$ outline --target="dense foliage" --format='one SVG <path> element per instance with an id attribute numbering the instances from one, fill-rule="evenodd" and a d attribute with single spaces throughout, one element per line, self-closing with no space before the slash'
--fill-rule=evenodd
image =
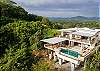
<path id="1" fill-rule="evenodd" d="M 9 23 L 14 22 L 14 19 L 2 16 L 1 18 L 0 16 L 0 27 Z"/>
<path id="2" fill-rule="evenodd" d="M 42 16 L 38 16 L 33 14 L 30 14 L 21 7 L 17 5 L 17 4 L 12 1 L 8 0 L 1 0 L 0 3 L 0 26 L 13 22 L 17 20 L 21 20 L 32 21 L 42 21 L 43 16 L 42 18 Z"/>
<path id="3" fill-rule="evenodd" d="M 71 20 L 73 21 L 61 20 L 57 20 L 59 21 L 52 21 L 53 23 L 57 23 L 62 24 L 62 27 L 65 28 L 71 28 L 78 27 L 82 27 L 95 28 L 100 28 L 100 21 L 77 21 L 73 20 L 75 21 Z"/>
<path id="4" fill-rule="evenodd" d="M 55 29 L 55 26 L 46 18 L 41 17 L 43 16 L 37 16 L 32 14 L 28 14 L 28 12 L 27 12 L 22 8 L 21 7 L 16 5 L 17 4 L 9 0 L 1 0 L 0 3 L 0 71 L 28 71 L 33 70 L 32 65 L 37 63 L 38 62 L 40 58 L 38 57 L 36 57 L 32 56 L 32 50 L 35 49 L 33 50 L 41 49 L 42 47 L 41 43 L 40 42 L 41 39 L 51 37 L 56 35 L 57 34 L 58 34 Z M 44 65 L 43 68 L 49 68 Z M 42 66 L 41 64 L 41 68 L 42 70 Z M 53 34 L 48 34 L 51 33 Z"/>
<path id="5" fill-rule="evenodd" d="M 36 21 L 38 22 L 31 22 L 21 21 L 17 21 L 19 22 L 10 23 L 6 25 L 3 27 L 1 27 L 0 32 L 1 37 L 0 40 L 0 53 L 1 57 L 0 60 L 0 64 L 1 70 L 13 71 L 12 70 L 14 69 L 18 71 L 18 70 L 22 71 L 20 70 L 30 70 L 33 60 L 34 62 L 34 57 L 31 56 L 32 50 L 35 49 L 40 49 L 43 47 L 39 45 L 40 43 L 39 41 L 44 38 L 51 37 L 55 35 L 56 34 L 58 33 L 53 31 L 55 30 L 53 30 L 49 28 L 50 26 L 49 24 L 47 25 L 44 24 L 46 21 L 42 23 L 43 22 Z M 48 33 L 53 32 L 52 35 Z M 37 59 L 36 57 L 35 61 Z"/>
<path id="6" fill-rule="evenodd" d="M 94 54 L 89 58 L 87 60 L 85 64 L 85 68 L 84 71 L 100 71 L 100 51 L 99 51 Z"/>
<path id="7" fill-rule="evenodd" d="M 43 63 L 39 61 L 38 63 L 32 65 L 32 70 L 35 71 L 54 71 L 54 69 L 50 68 L 51 67 L 47 64 Z"/>

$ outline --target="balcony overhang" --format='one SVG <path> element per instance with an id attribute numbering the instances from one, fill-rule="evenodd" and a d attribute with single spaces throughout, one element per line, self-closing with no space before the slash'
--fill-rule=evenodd
<path id="1" fill-rule="evenodd" d="M 54 37 L 55 38 L 44 39 L 39 41 L 45 42 L 51 44 L 55 44 L 68 40 L 66 38 Z"/>

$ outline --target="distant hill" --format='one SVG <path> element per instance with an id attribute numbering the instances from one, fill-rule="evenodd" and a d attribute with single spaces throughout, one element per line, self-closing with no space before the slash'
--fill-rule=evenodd
<path id="1" fill-rule="evenodd" d="M 72 17 L 68 18 L 70 17 L 65 18 L 59 17 L 48 17 L 50 21 L 51 20 L 70 20 L 68 21 L 73 20 L 78 20 L 76 21 L 80 20 L 79 21 L 92 20 L 99 20 L 100 18 L 98 17 L 89 17 L 79 16 L 75 16 L 77 17 Z"/>
<path id="2" fill-rule="evenodd" d="M 37 16 L 38 15 L 30 14 L 26 11 L 20 6 L 16 6 L 18 5 L 13 2 L 9 3 L 11 2 L 8 0 L 3 0 L 1 1 L 0 2 L 0 17 L 3 16 L 5 17 L 18 19 L 30 21 L 36 20 L 35 19 Z"/>
<path id="3" fill-rule="evenodd" d="M 33 14 L 29 14 L 25 9 L 20 6 L 19 6 L 14 2 L 10 0 L 0 0 L 0 27 L 9 23 L 11 23 L 18 20 L 21 20 L 30 21 L 28 22 L 33 21 L 42 21 L 43 16 L 42 18 L 42 16 L 38 16 Z"/>

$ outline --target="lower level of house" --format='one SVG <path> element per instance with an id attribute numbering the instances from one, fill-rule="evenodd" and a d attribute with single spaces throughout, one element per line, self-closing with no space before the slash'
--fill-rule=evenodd
<path id="1" fill-rule="evenodd" d="M 40 40 L 44 42 L 44 47 L 48 49 L 49 51 L 49 59 L 54 59 L 54 61 L 57 61 L 58 60 L 60 65 L 62 65 L 63 62 L 68 61 L 71 63 L 71 71 L 74 71 L 74 68 L 78 65 L 80 65 L 80 63 L 85 61 L 92 53 L 94 53 L 96 48 L 91 46 L 91 45 L 86 43 L 73 41 L 70 41 L 65 38 L 53 37 L 55 38 L 46 39 L 42 40 Z"/>

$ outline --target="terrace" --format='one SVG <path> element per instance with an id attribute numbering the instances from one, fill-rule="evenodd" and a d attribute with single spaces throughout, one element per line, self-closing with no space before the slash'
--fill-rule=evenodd
<path id="1" fill-rule="evenodd" d="M 53 58 L 55 62 L 58 58 L 59 62 L 60 66 L 61 65 L 63 61 L 64 59 L 64 61 L 68 61 L 72 63 L 73 63 L 72 66 L 73 64 L 79 65 L 80 65 L 81 61 L 83 62 L 85 59 L 86 58 L 89 56 L 91 56 L 89 55 L 95 51 L 94 48 L 92 48 L 89 44 L 85 43 L 84 45 L 84 43 L 76 42 L 73 40 L 69 40 L 65 38 L 57 37 L 53 37 L 55 38 L 51 38 L 42 40 L 40 41 L 45 42 L 44 45 L 44 47 L 50 50 L 49 54 L 47 55 L 49 55 L 49 59 L 52 59 Z"/>
<path id="2" fill-rule="evenodd" d="M 62 44 L 58 45 L 60 44 L 44 44 L 44 47 L 50 49 L 54 51 L 54 49 L 62 47 L 65 47 L 66 49 L 67 45 Z"/>
<path id="3" fill-rule="evenodd" d="M 67 45 L 61 44 L 68 39 L 64 38 L 55 37 L 53 38 L 52 38 L 41 40 L 42 41 L 46 43 L 47 44 L 44 44 L 45 49 L 46 48 L 54 51 L 55 48 L 63 47 L 67 47 Z"/>
<path id="4" fill-rule="evenodd" d="M 55 45 L 45 44 L 44 47 L 51 50 L 55 51 L 55 49 L 63 47 L 63 48 L 67 48 L 69 50 L 77 52 L 80 54 L 82 55 L 80 56 L 86 56 L 89 52 L 90 54 L 90 50 L 93 48 L 82 48 L 79 46 L 73 46 L 63 45 L 53 44 Z"/>
<path id="5" fill-rule="evenodd" d="M 44 47 L 53 51 L 55 51 L 57 49 L 61 48 L 65 48 L 65 49 L 79 53 L 80 55 L 84 57 L 89 53 L 90 53 L 91 48 L 92 49 L 88 44 L 84 45 L 79 42 L 80 43 L 70 40 L 72 43 L 68 43 L 70 42 L 65 38 L 53 37 L 55 38 L 51 38 L 42 40 L 40 40 L 46 43 L 45 45 L 44 43 Z"/>
<path id="6" fill-rule="evenodd" d="M 62 36 L 60 34 L 59 37 L 64 38 L 68 39 L 66 40 L 71 40 L 81 42 L 90 43 L 90 37 L 77 35 L 75 34 L 73 34 L 69 35 L 71 34 L 67 34 Z"/>
<path id="7" fill-rule="evenodd" d="M 76 37 L 72 37 L 72 39 L 70 40 L 74 41 L 86 44 L 90 44 L 90 38 L 82 36 L 78 36 Z"/>
<path id="8" fill-rule="evenodd" d="M 98 31 L 100 31 L 100 30 L 96 30 L 95 28 L 95 30 L 87 28 L 72 28 L 68 29 L 62 29 L 57 31 L 61 32 L 61 35 L 58 37 L 65 38 L 68 40 L 78 42 L 85 44 L 93 44 L 95 42 L 91 43 L 91 37 L 95 36 Z"/>
<path id="9" fill-rule="evenodd" d="M 80 65 L 81 62 L 83 62 L 86 58 L 90 56 L 91 53 L 94 52 L 95 50 L 92 51 L 92 49 L 84 49 L 81 51 L 81 49 L 79 47 L 76 47 L 71 49 L 63 48 L 62 46 L 61 48 L 60 47 L 58 52 L 56 52 L 57 57 L 59 58 L 59 64 L 62 65 L 64 59 L 64 61 L 69 61 L 70 63 L 73 63 L 71 65 L 75 64 L 75 65 Z M 77 51 L 77 50 L 79 50 Z M 80 49 L 80 50 L 79 49 Z M 85 52 L 84 52 L 85 51 Z M 92 52 L 91 52 L 92 51 Z"/>

